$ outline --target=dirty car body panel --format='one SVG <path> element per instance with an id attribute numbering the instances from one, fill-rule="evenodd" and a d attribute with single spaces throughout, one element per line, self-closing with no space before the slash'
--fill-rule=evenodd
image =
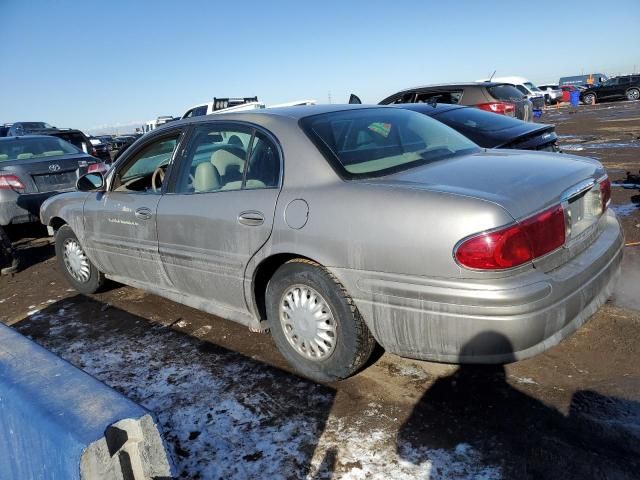
<path id="1" fill-rule="evenodd" d="M 569 155 L 507 150 L 482 150 L 457 133 L 420 114 L 391 107 L 355 106 L 297 107 L 184 119 L 159 129 L 122 157 L 109 172 L 104 192 L 70 194 L 46 202 L 41 211 L 42 222 L 50 226 L 63 221 L 84 231 L 77 232 L 92 258 L 108 277 L 257 328 L 265 318 L 257 288 L 260 269 L 275 258 L 303 257 L 326 267 L 345 287 L 377 341 L 389 352 L 414 358 L 448 362 L 496 363 L 527 357 L 549 348 L 577 329 L 608 297 L 620 268 L 623 240 L 618 220 L 609 209 L 589 216 L 582 198 L 598 199 L 598 184 L 606 175 L 598 161 Z M 253 140 L 242 140 L 248 153 L 258 132 L 268 136 L 278 156 L 280 175 L 271 188 L 250 188 L 246 178 L 241 185 L 217 179 L 217 189 L 199 190 L 200 173 L 210 166 L 189 169 L 185 164 L 195 129 L 204 125 L 250 129 Z M 454 253 L 464 239 L 521 223 L 556 204 L 575 213 L 567 222 L 567 237 L 562 246 L 512 268 L 489 270 L 467 268 L 457 261 Z M 136 225 L 134 200 L 96 216 L 117 184 L 117 177 L 124 164 L 157 139 L 180 130 L 182 137 L 167 163 L 165 180 L 153 203 L 145 205 L 154 217 L 158 237 L 154 239 Z M 341 165 L 334 149 L 350 160 L 373 149 L 382 160 L 393 148 L 394 122 L 434 122 L 444 140 L 467 146 L 452 154 L 441 154 L 440 148 L 417 151 L 419 139 L 406 140 L 415 146 L 391 157 L 394 166 L 382 172 L 362 173 L 362 164 Z M 128 259 L 150 251 L 147 262 L 156 264 L 161 279 L 136 277 L 122 265 L 108 264 L 111 252 L 94 253 L 107 216 L 119 225 L 118 241 L 130 244 Z M 485 342 L 462 354 L 462 347 L 480 332 L 498 332 L 508 343 Z M 352 136 L 349 126 L 366 120 L 368 114 L 378 119 Z M 179 184 L 188 177 L 194 186 L 181 192 Z M 221 133 L 220 140 L 231 151 L 230 140 Z M 380 142 L 372 147 L 366 134 Z"/>

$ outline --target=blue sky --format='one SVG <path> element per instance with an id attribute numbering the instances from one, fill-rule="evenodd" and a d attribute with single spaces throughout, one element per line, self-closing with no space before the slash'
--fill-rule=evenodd
<path id="1" fill-rule="evenodd" d="M 0 0 L 0 121 L 43 120 L 60 127 L 87 128 L 148 120 L 164 114 L 179 115 L 192 105 L 210 100 L 214 96 L 257 96 L 268 104 L 310 97 L 326 104 L 330 92 L 333 103 L 346 101 L 350 92 L 358 93 L 365 102 L 375 103 L 398 89 L 416 84 L 476 80 L 497 69 L 497 75 L 523 75 L 538 83 L 557 81 L 559 76 L 594 71 L 612 75 L 640 69 L 640 0 L 618 0 L 613 5 L 604 0 L 515 2 L 509 1 L 335 1 L 313 2 L 280 0 L 264 1 L 140 1 Z"/>

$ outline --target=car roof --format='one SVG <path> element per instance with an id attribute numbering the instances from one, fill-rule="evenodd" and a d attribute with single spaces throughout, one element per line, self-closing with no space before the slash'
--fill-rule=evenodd
<path id="1" fill-rule="evenodd" d="M 306 105 L 258 109 L 226 113 L 218 113 L 193 117 L 170 122 L 162 125 L 153 130 L 153 133 L 174 128 L 177 126 L 208 122 L 214 120 L 217 122 L 222 122 L 226 120 L 233 121 L 238 121 L 255 122 L 255 120 L 265 120 L 276 117 L 297 121 L 303 118 L 319 114 L 362 109 L 385 108 L 394 108 L 389 106 L 375 105 L 349 104 L 325 104 L 321 105 Z"/>
<path id="2" fill-rule="evenodd" d="M 496 81 L 498 82 L 464 82 L 450 83 L 430 84 L 408 88 L 401 90 L 395 93 L 400 93 L 407 92 L 415 90 L 428 89 L 434 89 L 456 87 L 491 87 L 501 85 L 508 84 L 508 82 Z"/>
<path id="3" fill-rule="evenodd" d="M 26 134 L 28 135 L 10 136 L 4 137 L 0 137 L 0 142 L 5 141 L 15 140 L 22 139 L 28 139 L 49 138 L 57 138 L 50 135 L 41 135 L 43 134 L 34 135 Z"/>

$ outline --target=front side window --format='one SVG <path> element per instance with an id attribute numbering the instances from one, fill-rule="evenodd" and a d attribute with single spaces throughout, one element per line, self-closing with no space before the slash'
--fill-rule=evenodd
<path id="1" fill-rule="evenodd" d="M 302 119 L 300 123 L 305 132 L 320 149 L 343 177 L 352 178 L 380 176 L 478 150 L 477 146 L 461 134 L 439 122 L 419 113 L 406 110 L 386 108 L 367 109 L 343 111 L 317 115 Z"/>
<path id="2" fill-rule="evenodd" d="M 159 193 L 168 167 L 179 140 L 180 131 L 173 134 L 156 140 L 146 146 L 129 160 L 125 164 L 117 173 L 115 178 L 114 191 L 133 192 Z"/>
<path id="3" fill-rule="evenodd" d="M 631 79 L 628 77 L 621 77 L 623 78 L 619 78 L 619 83 L 620 85 L 629 84 Z"/>

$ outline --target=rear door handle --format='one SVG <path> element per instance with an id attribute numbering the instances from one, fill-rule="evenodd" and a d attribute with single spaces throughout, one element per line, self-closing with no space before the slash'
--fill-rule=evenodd
<path id="1" fill-rule="evenodd" d="M 264 216 L 261 212 L 255 211 L 246 211 L 239 214 L 238 218 L 238 222 L 244 225 L 251 226 L 261 226 L 264 222 Z"/>
<path id="2" fill-rule="evenodd" d="M 149 208 L 145 207 L 141 207 L 136 209 L 134 213 L 136 217 L 140 219 L 147 220 L 151 218 L 152 216 L 152 212 Z"/>

